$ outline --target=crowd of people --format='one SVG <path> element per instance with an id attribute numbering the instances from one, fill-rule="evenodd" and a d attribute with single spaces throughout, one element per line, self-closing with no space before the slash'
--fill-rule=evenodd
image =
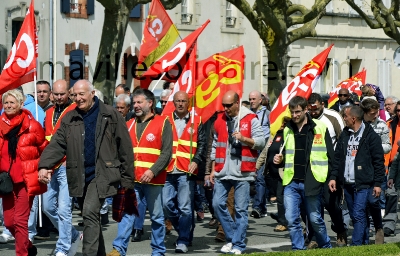
<path id="1" fill-rule="evenodd" d="M 0 244 L 15 240 L 15 255 L 38 255 L 33 239 L 49 239 L 53 230 L 59 234 L 54 252 L 56 256 L 74 256 L 82 242 L 82 255 L 125 256 L 130 240 L 137 242 L 142 240 L 144 221 L 148 209 L 151 226 L 150 246 L 154 255 L 166 255 L 165 237 L 174 229 L 177 233 L 175 253 L 187 253 L 195 235 L 195 223 L 204 219 L 204 212 L 209 210 L 212 217 L 208 225 L 217 229 L 216 241 L 225 242 L 219 252 L 239 255 L 246 250 L 246 234 L 249 216 L 255 218 L 269 216 L 277 221 L 275 232 L 289 232 L 293 250 L 333 247 L 323 217 L 325 208 L 330 215 L 332 231 L 337 234 L 336 246 L 369 244 L 369 237 L 375 235 L 375 244 L 384 244 L 384 237 L 394 235 L 397 219 L 398 190 L 400 186 L 400 166 L 398 152 L 400 141 L 400 130 L 396 133 L 400 116 L 400 101 L 394 96 L 384 97 L 377 86 L 369 84 L 361 86 L 362 96 L 355 95 L 343 88 L 339 90 L 337 102 L 329 109 L 327 95 L 312 93 L 308 99 L 295 95 L 289 102 L 290 116 L 283 116 L 279 130 L 272 134 L 270 128 L 270 108 L 268 95 L 258 91 L 249 92 L 249 101 L 241 101 L 236 91 L 227 91 L 222 98 L 223 111 L 216 113 L 205 122 L 191 110 L 191 99 L 185 91 L 173 92 L 174 83 L 166 82 L 158 102 L 151 91 L 137 87 L 132 91 L 123 84 L 117 85 L 112 105 L 88 80 L 79 80 L 70 89 L 66 80 L 56 80 L 52 86 L 46 81 L 36 82 L 37 105 L 32 95 L 25 95 L 21 87 L 2 94 L 3 109 L 0 121 L 0 177 L 11 178 L 13 191 L 0 194 L 2 200 L 1 218 L 5 227 L 0 237 Z M 118 222 L 118 230 L 112 245 L 112 251 L 106 252 L 101 226 L 108 223 L 108 208 L 112 206 L 112 218 Z M 83 232 L 79 232 L 72 224 L 72 211 L 75 206 L 81 211 Z M 269 213 L 266 206 L 270 203 L 277 203 L 277 213 Z M 169 114 L 162 113 L 170 100 L 175 110 Z M 352 224 L 353 230 L 350 243 L 347 232 Z M 38 222 L 38 212 L 42 213 L 42 226 Z M 43 204 L 39 208 L 39 195 Z"/>

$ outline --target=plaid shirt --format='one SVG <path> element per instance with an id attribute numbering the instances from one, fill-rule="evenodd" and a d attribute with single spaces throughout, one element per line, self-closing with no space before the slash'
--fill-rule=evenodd
<path id="1" fill-rule="evenodd" d="M 117 195 L 113 196 L 112 211 L 112 217 L 114 221 L 120 222 L 124 213 L 131 214 L 129 215 L 135 214 L 133 215 L 139 216 L 137 205 L 136 192 L 132 189 L 118 188 Z"/>

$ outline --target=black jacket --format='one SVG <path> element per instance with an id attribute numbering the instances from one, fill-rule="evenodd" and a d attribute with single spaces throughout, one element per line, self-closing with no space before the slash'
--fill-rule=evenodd
<path id="1" fill-rule="evenodd" d="M 363 189 L 373 187 L 380 187 L 384 179 L 385 172 L 384 159 L 384 155 L 380 136 L 376 134 L 371 125 L 364 122 L 365 126 L 365 129 L 360 140 L 354 163 L 355 181 L 356 189 Z M 351 132 L 350 132 L 348 127 L 345 127 L 338 140 L 336 146 L 332 171 L 331 173 L 330 180 L 335 180 L 340 185 L 344 184 L 344 176 L 348 143 Z"/>
<path id="2" fill-rule="evenodd" d="M 306 116 L 308 120 L 309 128 L 307 135 L 305 148 L 306 156 L 306 175 L 304 183 L 305 195 L 310 196 L 318 195 L 323 187 L 323 183 L 318 182 L 314 177 L 311 170 L 310 162 L 310 158 L 311 150 L 314 138 L 314 129 L 316 124 L 308 113 Z M 326 130 L 325 135 L 325 142 L 327 150 L 328 164 L 328 174 L 327 179 L 330 175 L 330 171 L 332 168 L 332 157 L 334 153 L 332 142 L 330 135 L 328 130 Z M 295 124 L 291 120 L 286 126 L 293 131 L 293 127 L 297 124 Z M 285 155 L 285 150 L 283 154 Z"/>
<path id="3" fill-rule="evenodd" d="M 332 109 L 338 112 L 340 112 L 339 108 L 339 104 L 340 104 L 339 100 L 329 109 Z M 352 105 L 354 105 L 354 101 L 350 99 L 348 99 L 348 102 Z"/>

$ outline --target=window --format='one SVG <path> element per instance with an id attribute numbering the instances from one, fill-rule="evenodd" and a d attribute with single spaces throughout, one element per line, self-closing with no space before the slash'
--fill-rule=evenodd
<path id="1" fill-rule="evenodd" d="M 67 74 L 69 77 L 69 86 L 71 87 L 75 84 L 77 80 L 84 79 L 85 62 L 84 51 L 82 50 L 74 50 L 70 52 L 70 61 L 69 59 L 70 65 L 69 70 L 69 74 Z"/>
<path id="2" fill-rule="evenodd" d="M 334 12 L 333 5 L 333 0 L 332 0 L 327 4 L 326 8 L 326 12 L 329 13 L 333 13 Z"/>
<path id="3" fill-rule="evenodd" d="M 349 77 L 353 76 L 361 71 L 361 64 L 362 60 L 360 59 L 350 59 L 349 68 Z"/>
<path id="4" fill-rule="evenodd" d="M 390 95 L 391 93 L 391 61 L 389 60 L 378 60 L 378 85 L 383 95 Z"/>
<path id="5" fill-rule="evenodd" d="M 0 65 L 1 69 L 5 65 L 8 53 L 6 48 L 5 46 L 0 44 Z M 1 71 L 0 69 L 0 75 L 1 73 L 2 69 Z"/>
<path id="6" fill-rule="evenodd" d="M 236 17 L 234 17 L 232 8 L 232 4 L 230 2 L 226 1 L 226 26 L 229 27 L 234 27 L 236 22 Z"/>
<path id="7" fill-rule="evenodd" d="M 192 17 L 194 15 L 188 12 L 189 8 L 189 0 L 182 0 L 181 7 L 181 23 L 184 24 L 191 24 L 192 22 Z"/>
<path id="8" fill-rule="evenodd" d="M 86 18 L 90 15 L 94 15 L 94 4 L 95 0 L 61 0 L 61 4 L 60 5 L 61 9 L 61 13 L 65 13 L 67 17 L 78 18 Z"/>
<path id="9" fill-rule="evenodd" d="M 24 20 L 12 20 L 12 45 L 14 45 L 14 43 L 17 37 L 22 25 L 23 21 Z"/>

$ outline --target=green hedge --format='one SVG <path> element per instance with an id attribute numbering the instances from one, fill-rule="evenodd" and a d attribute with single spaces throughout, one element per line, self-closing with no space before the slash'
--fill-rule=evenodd
<path id="1" fill-rule="evenodd" d="M 319 249 L 299 251 L 278 252 L 258 253 L 254 253 L 250 255 L 286 256 L 339 256 L 343 255 L 348 256 L 356 256 L 360 255 L 365 256 L 389 256 L 400 255 L 400 243 L 387 243 L 389 244 L 378 245 L 374 245 L 351 247 L 338 248 L 326 249 Z"/>

